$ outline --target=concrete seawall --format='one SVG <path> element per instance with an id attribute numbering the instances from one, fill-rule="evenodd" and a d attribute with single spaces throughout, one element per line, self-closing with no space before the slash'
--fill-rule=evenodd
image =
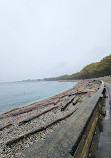
<path id="1" fill-rule="evenodd" d="M 93 94 L 91 98 L 88 99 L 86 103 L 81 104 L 80 108 L 68 119 L 67 120 L 62 126 L 63 127 L 60 127 L 51 135 L 45 140 L 44 141 L 40 141 L 31 146 L 30 148 L 25 151 L 21 157 L 24 158 L 30 157 L 33 158 L 69 158 L 73 157 L 78 158 L 86 158 L 89 150 L 90 145 L 95 129 L 100 113 L 104 112 L 103 111 L 104 97 L 105 99 L 104 91 L 105 93 L 104 83 L 102 82 L 100 89 L 94 94 Z"/>

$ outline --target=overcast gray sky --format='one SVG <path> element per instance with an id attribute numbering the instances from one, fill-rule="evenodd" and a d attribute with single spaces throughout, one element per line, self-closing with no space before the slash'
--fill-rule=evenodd
<path id="1" fill-rule="evenodd" d="M 70 74 L 74 73 L 78 71 L 86 65 L 92 62 L 98 61 L 107 55 L 111 54 L 111 0 L 0 0 L 0 81 L 13 81 L 26 79 L 30 78 L 31 79 L 49 77 L 57 76 L 65 74 Z"/>

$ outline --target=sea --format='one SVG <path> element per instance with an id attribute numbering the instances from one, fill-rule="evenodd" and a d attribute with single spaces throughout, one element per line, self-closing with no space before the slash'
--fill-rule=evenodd
<path id="1" fill-rule="evenodd" d="M 37 81 L 33 82 L 14 82 L 0 83 L 0 114 L 1 114 L 10 110 L 16 108 L 22 107 L 33 103 L 47 98 L 55 95 L 65 91 L 75 86 L 76 82 L 66 82 L 48 81 Z"/>

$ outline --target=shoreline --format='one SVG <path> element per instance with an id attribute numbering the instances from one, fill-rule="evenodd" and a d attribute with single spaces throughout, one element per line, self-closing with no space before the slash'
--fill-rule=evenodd
<path id="1" fill-rule="evenodd" d="M 7 115 L 6 116 L 11 114 L 12 113 L 16 111 L 24 110 L 32 107 L 33 109 L 33 106 L 38 106 L 36 105 L 44 104 L 51 101 L 52 100 L 56 99 L 56 98 L 66 94 L 66 93 L 70 93 L 71 91 L 78 90 L 79 83 L 80 84 L 85 84 L 83 83 L 88 82 L 84 80 L 80 80 L 77 82 L 76 83 L 73 87 L 67 90 L 57 94 L 44 99 L 39 100 L 30 104 L 30 103 L 24 106 L 18 107 L 19 108 L 14 108 L 6 112 L 1 113 L 0 115 L 0 119 L 1 119 L 3 115 Z M 67 81 L 63 80 L 65 81 L 60 81 L 63 82 L 69 82 L 71 81 Z M 76 82 L 75 81 L 76 80 L 72 81 L 72 82 Z"/>
<path id="2" fill-rule="evenodd" d="M 46 98 L 38 99 L 38 100 L 27 103 L 24 104 L 18 107 L 14 108 L 11 109 L 0 113 L 0 116 L 4 114 L 7 114 L 13 111 L 18 110 L 23 108 L 27 108 L 36 104 L 38 104 L 42 102 L 44 102 L 53 98 L 57 96 L 63 94 L 61 93 L 66 93 L 66 92 L 71 90 L 72 88 L 76 86 L 77 83 L 78 82 L 72 81 L 75 82 L 76 84 L 72 86 L 73 87 L 69 89 L 61 92 L 54 95 L 45 97 Z M 68 82 L 66 81 L 61 81 L 64 82 Z M 60 81 L 55 81 L 58 82 Z M 70 82 L 71 82 L 71 81 L 67 81 Z M 21 82 L 23 82 L 22 80 Z M 39 80 L 39 82 L 40 82 L 40 81 Z M 49 82 L 49 81 L 48 80 L 48 82 Z"/>

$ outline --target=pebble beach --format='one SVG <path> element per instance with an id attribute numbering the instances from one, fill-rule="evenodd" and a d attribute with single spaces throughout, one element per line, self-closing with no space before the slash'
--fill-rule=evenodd
<path id="1" fill-rule="evenodd" d="M 59 127 L 64 124 L 67 119 L 81 107 L 81 102 L 85 102 L 93 93 L 97 92 L 100 86 L 100 82 L 93 80 L 86 80 L 84 81 L 80 81 L 72 88 L 67 91 L 64 92 L 57 95 L 41 101 L 32 104 L 21 108 L 14 109 L 5 113 L 0 115 L 0 157 L 3 158 L 20 158 L 22 153 L 26 149 L 36 142 L 38 142 L 41 138 L 42 140 L 47 139 L 47 136 L 51 134 L 53 132 Z M 61 109 L 65 103 L 74 98 L 79 98 L 80 100 L 74 106 L 72 101 L 64 110 L 61 110 Z"/>

